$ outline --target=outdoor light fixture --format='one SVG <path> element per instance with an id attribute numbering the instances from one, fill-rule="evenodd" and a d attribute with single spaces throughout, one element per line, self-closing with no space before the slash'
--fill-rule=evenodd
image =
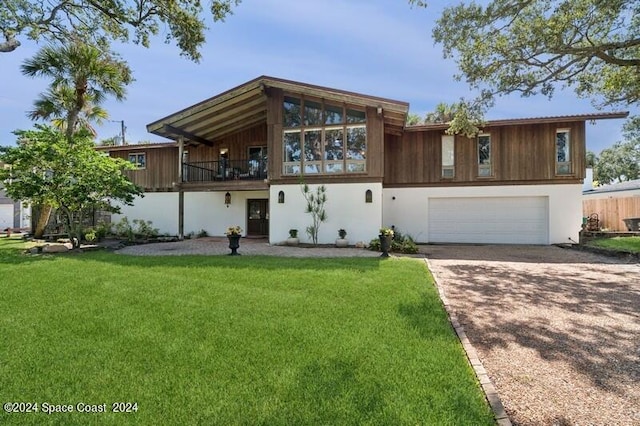
<path id="1" fill-rule="evenodd" d="M 285 201 L 285 195 L 283 191 L 279 191 L 278 198 L 278 203 L 283 204 Z"/>
<path id="2" fill-rule="evenodd" d="M 367 189 L 365 193 L 365 203 L 372 203 L 372 191 L 369 189 Z"/>
<path id="3" fill-rule="evenodd" d="M 224 200 L 226 207 L 228 208 L 231 203 L 231 196 L 230 192 L 226 192 Z"/>
<path id="4" fill-rule="evenodd" d="M 383 110 L 382 106 L 378 106 L 377 109 L 377 113 L 379 116 L 382 115 Z"/>

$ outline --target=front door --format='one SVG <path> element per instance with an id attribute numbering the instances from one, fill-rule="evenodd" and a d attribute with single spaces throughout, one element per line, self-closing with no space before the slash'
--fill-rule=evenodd
<path id="1" fill-rule="evenodd" d="M 268 236 L 269 232 L 269 224 L 268 199 L 248 199 L 248 212 L 247 235 L 252 236 Z"/>

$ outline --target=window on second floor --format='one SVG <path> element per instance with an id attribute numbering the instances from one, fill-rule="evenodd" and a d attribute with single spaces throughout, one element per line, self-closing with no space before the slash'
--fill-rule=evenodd
<path id="1" fill-rule="evenodd" d="M 283 171 L 284 175 L 302 174 L 318 174 L 359 173 L 366 172 L 367 143 L 366 138 L 366 114 L 364 110 L 326 102 L 285 96 L 283 106 Z"/>
<path id="2" fill-rule="evenodd" d="M 446 178 L 449 179 L 455 177 L 455 159 L 454 140 L 454 136 L 450 135 L 443 135 L 441 139 L 442 147 L 442 178 Z"/>
<path id="3" fill-rule="evenodd" d="M 136 169 L 145 169 L 146 167 L 146 153 L 130 153 L 128 156 L 128 161 L 136 166 Z"/>
<path id="4" fill-rule="evenodd" d="M 570 146 L 571 146 L 570 129 L 558 129 L 556 132 L 556 174 L 561 175 L 571 174 L 572 170 Z"/>
<path id="5" fill-rule="evenodd" d="M 478 157 L 478 177 L 488 177 L 492 175 L 491 162 L 491 138 L 490 134 L 480 134 L 477 139 Z"/>

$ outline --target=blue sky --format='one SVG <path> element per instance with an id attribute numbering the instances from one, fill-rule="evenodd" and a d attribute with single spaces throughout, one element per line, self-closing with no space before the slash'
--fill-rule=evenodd
<path id="1" fill-rule="evenodd" d="M 128 143 L 163 140 L 146 132 L 146 124 L 261 75 L 266 75 L 409 102 L 411 112 L 423 115 L 440 102 L 451 102 L 474 95 L 465 83 L 455 81 L 456 66 L 453 60 L 443 60 L 440 46 L 433 45 L 431 30 L 445 3 L 432 1 L 428 9 L 411 8 L 406 0 L 334 0 L 312 1 L 288 0 L 244 0 L 224 23 L 208 22 L 207 44 L 202 49 L 203 60 L 197 64 L 181 57 L 175 47 L 163 43 L 165 34 L 161 32 L 149 49 L 133 45 L 121 45 L 117 50 L 133 69 L 136 80 L 128 89 L 127 99 L 123 102 L 109 101 L 104 105 L 113 121 L 125 120 Z M 46 88 L 47 80 L 23 77 L 18 69 L 21 63 L 36 52 L 39 46 L 25 41 L 15 52 L 0 54 L 0 145 L 12 145 L 15 140 L 12 130 L 33 127 L 25 114 L 38 94 Z M 577 99 L 571 89 L 558 90 L 551 101 L 542 96 L 527 98 L 512 96 L 500 98 L 486 118 L 494 119 L 576 114 L 596 112 L 589 99 Z M 594 125 L 587 124 L 587 148 L 597 152 L 621 139 L 622 120 L 603 120 Z M 100 139 L 120 134 L 120 122 L 107 122 L 98 129 Z M 633 108 L 631 114 L 640 114 L 639 108 Z"/>

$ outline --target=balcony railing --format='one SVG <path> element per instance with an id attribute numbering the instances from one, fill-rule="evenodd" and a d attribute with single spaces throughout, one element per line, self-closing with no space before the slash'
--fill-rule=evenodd
<path id="1" fill-rule="evenodd" d="M 238 180 L 262 180 L 267 178 L 267 162 L 263 160 L 222 160 L 218 161 L 190 162 L 183 163 L 183 182 L 208 182 Z"/>

